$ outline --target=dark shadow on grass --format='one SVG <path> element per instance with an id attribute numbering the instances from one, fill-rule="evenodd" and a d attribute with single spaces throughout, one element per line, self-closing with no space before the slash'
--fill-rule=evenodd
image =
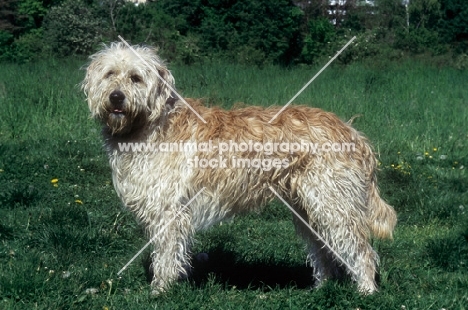
<path id="1" fill-rule="evenodd" d="M 428 255 L 434 265 L 443 270 L 452 272 L 460 270 L 466 270 L 466 266 L 468 265 L 468 229 L 464 233 L 446 238 L 442 238 L 429 241 L 426 247 Z"/>
<path id="2" fill-rule="evenodd" d="M 13 238 L 13 229 L 4 225 L 0 223 L 0 240 L 8 240 Z"/>
<path id="3" fill-rule="evenodd" d="M 27 184 L 22 184 L 19 182 L 10 182 L 3 186 L 2 193 L 0 193 L 0 208 L 11 209 L 22 207 L 27 207 L 33 204 L 40 196 L 40 192 L 35 186 Z"/>
<path id="4" fill-rule="evenodd" d="M 218 283 L 224 284 L 228 286 L 234 286 L 239 289 L 278 288 L 295 287 L 299 289 L 304 289 L 311 288 L 314 283 L 312 276 L 312 269 L 305 266 L 288 266 L 276 264 L 255 263 L 239 262 L 236 258 L 236 254 L 220 248 L 216 248 L 207 253 L 208 257 L 208 261 L 200 261 L 193 256 L 191 273 L 188 280 L 192 282 L 197 287 L 201 287 L 214 277 Z M 150 257 L 149 252 L 142 261 L 148 283 L 151 282 L 153 275 L 150 266 Z"/>
<path id="5" fill-rule="evenodd" d="M 443 183 L 442 181 L 442 186 L 446 189 L 451 191 L 455 193 L 464 193 L 468 191 L 468 186 L 466 178 L 449 178 L 451 179 L 446 179 Z"/>
<path id="6" fill-rule="evenodd" d="M 203 262 L 193 259 L 193 267 L 190 279 L 197 287 L 201 286 L 208 281 L 210 275 L 214 275 L 217 281 L 241 289 L 255 289 L 264 287 L 279 288 L 284 288 L 293 286 L 302 289 L 313 287 L 314 282 L 312 276 L 312 268 L 305 266 L 289 266 L 277 264 L 253 263 L 244 262 L 236 260 L 235 253 L 229 252 L 222 249 L 214 249 L 207 253 L 209 258 L 208 261 Z"/>

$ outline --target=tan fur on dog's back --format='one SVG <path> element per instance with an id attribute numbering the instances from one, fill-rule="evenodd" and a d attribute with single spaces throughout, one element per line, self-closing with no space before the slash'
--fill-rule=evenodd
<path id="1" fill-rule="evenodd" d="M 174 142 L 181 140 L 187 140 L 194 136 L 200 141 L 218 140 L 225 141 L 239 135 L 246 136 L 245 140 L 288 141 L 320 141 L 326 134 L 329 141 L 355 141 L 359 150 L 367 149 L 367 153 L 346 154 L 338 153 L 333 155 L 340 157 L 344 155 L 354 157 L 353 160 L 367 162 L 369 173 L 367 182 L 368 186 L 367 210 L 370 233 L 376 238 L 391 239 L 397 220 L 395 210 L 380 197 L 376 179 L 377 162 L 371 149 L 367 144 L 367 140 L 348 123 L 344 123 L 331 113 L 318 109 L 302 106 L 293 106 L 288 108 L 285 113 L 276 118 L 271 125 L 267 123 L 280 109 L 280 107 L 247 107 L 231 110 L 224 110 L 217 107 L 209 108 L 204 107 L 201 101 L 188 98 L 184 99 L 207 121 L 206 125 L 199 126 L 201 121 L 187 109 L 180 110 L 183 115 L 171 118 L 172 123 L 168 124 L 168 128 L 177 128 L 178 132 L 169 141 Z M 218 185 L 222 180 L 216 180 L 220 177 L 217 173 L 207 175 L 209 170 L 205 170 L 194 183 L 203 183 L 212 182 Z M 293 166 L 300 167 L 307 167 L 308 154 L 301 154 L 292 158 Z M 265 181 L 264 188 L 277 182 L 281 182 L 282 173 L 276 172 L 276 177 L 269 176 Z M 332 130 L 316 133 L 316 127 L 318 123 L 333 129 Z M 230 188 L 233 195 L 243 195 L 235 188 Z M 272 199 L 272 195 L 265 195 L 262 200 Z M 188 128 L 196 128 L 197 132 L 191 132 Z M 286 156 L 279 152 L 276 156 Z M 312 127 L 304 126 L 308 122 Z"/>

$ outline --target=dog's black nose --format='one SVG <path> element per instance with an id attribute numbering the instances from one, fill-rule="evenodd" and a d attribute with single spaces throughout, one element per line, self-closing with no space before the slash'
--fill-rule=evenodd
<path id="1" fill-rule="evenodd" d="M 112 104 L 115 105 L 122 105 L 125 99 L 125 97 L 124 93 L 119 90 L 115 90 L 109 95 L 109 99 Z"/>

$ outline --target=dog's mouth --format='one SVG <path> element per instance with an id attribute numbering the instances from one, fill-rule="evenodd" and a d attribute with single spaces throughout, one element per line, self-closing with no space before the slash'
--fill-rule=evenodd
<path id="1" fill-rule="evenodd" d="M 111 114 L 122 115 L 126 114 L 125 113 L 125 111 L 123 109 L 115 108 L 111 111 Z"/>
<path id="2" fill-rule="evenodd" d="M 124 121 L 122 120 L 126 118 L 126 114 L 125 110 L 117 108 L 112 108 L 108 113 L 108 119 L 112 122 L 119 122 Z"/>

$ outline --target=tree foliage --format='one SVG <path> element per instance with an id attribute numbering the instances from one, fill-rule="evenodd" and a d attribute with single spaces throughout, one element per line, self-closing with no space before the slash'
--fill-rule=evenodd
<path id="1" fill-rule="evenodd" d="M 442 0 L 442 11 L 443 17 L 439 24 L 440 31 L 444 38 L 448 42 L 454 42 L 459 49 L 464 51 L 468 50 L 468 1 L 462 0 Z"/>
<path id="2" fill-rule="evenodd" d="M 440 9 L 441 7 L 439 0 L 413 0 L 409 2 L 408 11 L 412 26 L 417 29 L 422 28 L 436 28 L 437 22 L 440 20 L 442 13 Z"/>
<path id="3" fill-rule="evenodd" d="M 92 52 L 97 43 L 99 43 L 102 29 L 102 23 L 100 19 L 96 17 L 92 9 L 86 5 L 82 0 L 67 0 L 61 4 L 51 8 L 44 21 L 45 34 L 44 39 L 50 49 L 55 53 L 61 56 L 80 54 L 87 54 Z"/>
<path id="4" fill-rule="evenodd" d="M 18 0 L 0 0 L 0 32 L 6 32 L 12 35 L 20 29 L 21 29 L 20 22 L 21 17 L 18 11 Z"/>
<path id="5" fill-rule="evenodd" d="M 262 65 L 266 63 L 290 64 L 295 63 L 312 64 L 335 53 L 346 37 L 358 35 L 359 47 L 350 47 L 342 58 L 352 60 L 388 54 L 390 50 L 398 51 L 392 55 L 427 53 L 437 55 L 449 52 L 461 54 L 466 53 L 468 48 L 468 0 L 409 0 L 406 7 L 402 0 L 375 0 L 372 6 L 360 0 L 335 1 L 333 5 L 327 0 L 292 1 L 288 0 L 158 0 L 137 6 L 125 0 L 0 0 L 0 60 L 33 60 L 47 52 L 62 56 L 91 53 L 99 43 L 118 40 L 117 36 L 121 35 L 133 43 L 141 43 L 158 46 L 164 57 L 189 64 L 209 58 L 217 57 L 240 63 Z"/>
<path id="6" fill-rule="evenodd" d="M 327 47 L 332 44 L 335 39 L 336 35 L 335 29 L 331 23 L 327 19 L 323 18 L 317 18 L 309 21 L 308 27 L 308 31 L 305 35 L 303 44 L 303 48 L 301 52 L 301 60 L 306 63 L 313 63 L 322 56 L 331 50 Z"/>
<path id="7" fill-rule="evenodd" d="M 249 57 L 253 56 L 255 62 L 261 58 L 266 61 L 286 63 L 299 54 L 300 50 L 300 30 L 303 12 L 289 0 L 259 0 L 255 1 L 247 0 L 234 1 L 230 0 L 174 0 L 165 2 L 164 7 L 170 15 L 181 16 L 188 22 L 177 25 L 177 29 L 181 34 L 194 36 L 199 38 L 200 48 L 215 53 L 222 53 L 242 62 L 250 62 Z"/>

